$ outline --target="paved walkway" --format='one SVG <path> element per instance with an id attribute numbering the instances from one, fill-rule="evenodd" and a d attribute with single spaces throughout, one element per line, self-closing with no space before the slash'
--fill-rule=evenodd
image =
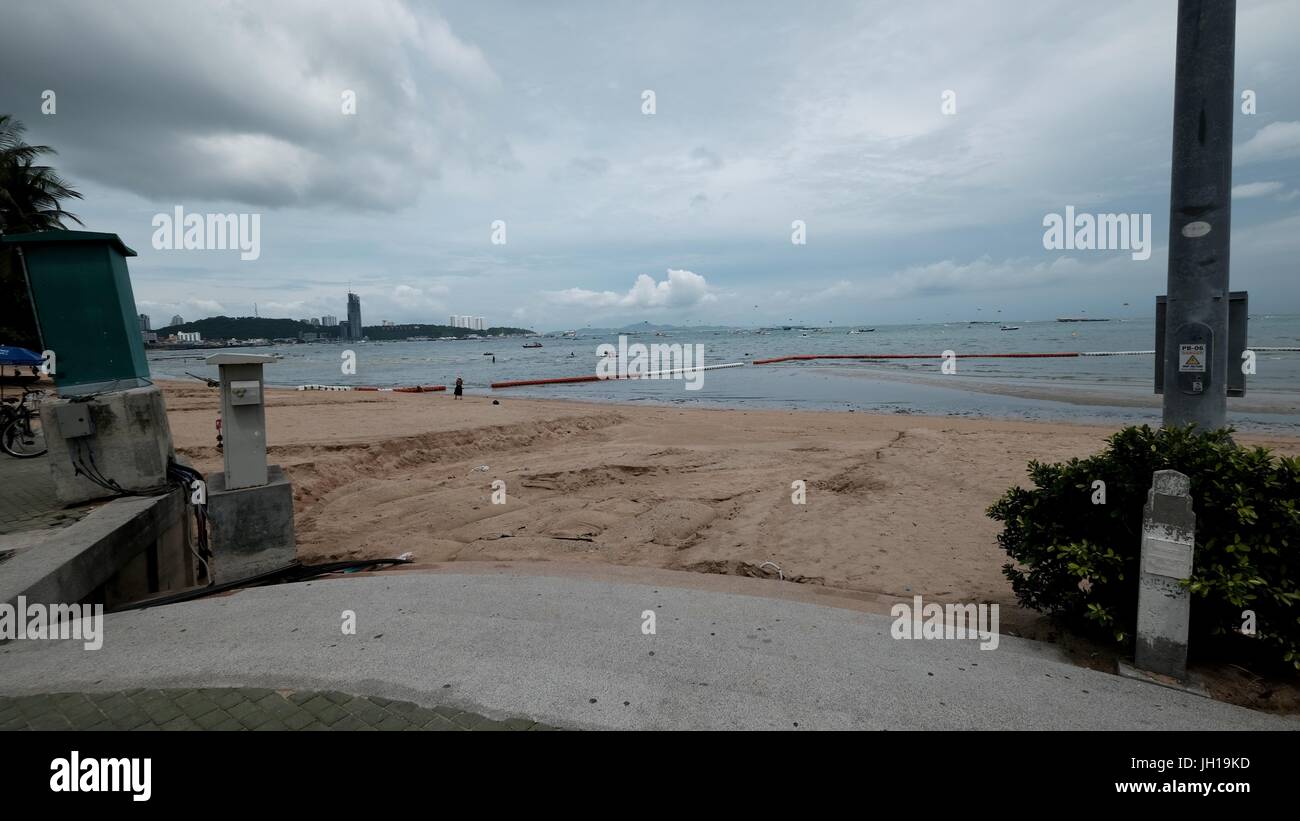
<path id="1" fill-rule="evenodd" d="M 47 455 L 28 459 L 19 459 L 0 452 L 0 535 L 62 526 L 79 520 L 90 509 L 86 506 L 65 510 L 56 498 Z"/>
<path id="2" fill-rule="evenodd" d="M 450 707 L 423 708 L 413 703 L 325 691 L 279 691 L 260 688 L 201 688 L 45 694 L 15 697 L 0 697 L 0 730 L 217 730 L 221 731 L 322 730 L 422 730 L 429 731 L 548 730 L 556 729 L 527 719 L 494 720 Z"/>
<path id="3" fill-rule="evenodd" d="M 80 641 L 16 640 L 0 646 L 0 695 L 116 692 L 138 688 L 180 690 L 224 687 L 332 691 L 411 702 L 430 709 L 450 707 L 501 721 L 519 717 L 567 728 L 690 729 L 1297 729 L 1300 722 L 1069 664 L 1050 646 L 1002 635 L 998 649 L 980 650 L 976 641 L 892 639 L 889 616 L 787 599 L 649 584 L 542 576 L 386 571 L 328 580 L 250 589 L 227 596 L 105 617 L 102 649 L 86 651 Z M 780 595 L 798 585 L 747 579 L 753 589 Z M 655 634 L 643 633 L 647 610 L 655 614 Z M 355 613 L 356 635 L 344 634 L 340 626 Z"/>

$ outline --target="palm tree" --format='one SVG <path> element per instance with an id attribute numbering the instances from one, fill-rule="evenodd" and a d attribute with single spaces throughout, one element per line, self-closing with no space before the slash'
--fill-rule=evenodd
<path id="1" fill-rule="evenodd" d="M 0 234 L 9 234 L 60 229 L 65 228 L 64 219 L 81 224 L 77 216 L 64 210 L 61 203 L 65 199 L 80 199 L 82 195 L 70 187 L 51 167 L 36 164 L 41 155 L 58 153 L 49 146 L 27 144 L 23 139 L 25 126 L 10 115 L 0 113 Z"/>
<path id="2" fill-rule="evenodd" d="M 23 139 L 25 126 L 10 115 L 0 113 L 0 235 L 63 229 L 66 220 L 81 224 L 77 216 L 62 209 L 62 201 L 69 199 L 79 199 L 83 196 L 73 189 L 49 166 L 37 164 L 42 156 L 58 153 L 48 146 L 27 144 Z M 26 283 L 14 252 L 7 247 L 0 249 L 0 299 L 7 303 L 0 326 L 0 345 L 16 345 L 40 350 L 40 338 Z"/>

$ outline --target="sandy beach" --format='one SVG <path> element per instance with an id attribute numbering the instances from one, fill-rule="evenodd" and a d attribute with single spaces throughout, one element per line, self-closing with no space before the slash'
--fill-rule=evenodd
<path id="1" fill-rule="evenodd" d="M 306 562 L 412 553 L 419 562 L 528 560 L 601 563 L 715 573 L 776 577 L 772 561 L 786 579 L 840 590 L 907 598 L 917 593 L 936 600 L 997 602 L 1013 610 L 1015 596 L 999 570 L 1006 558 L 995 542 L 998 526 L 984 515 L 984 509 L 1012 484 L 1024 483 L 1027 462 L 1081 457 L 1099 450 L 1112 427 L 906 415 L 695 409 L 513 399 L 429 394 L 269 391 L 267 408 L 270 461 L 282 465 L 294 484 L 299 556 Z M 222 469 L 215 444 L 216 390 L 182 383 L 164 383 L 175 448 L 203 471 Z M 1300 439 L 1241 435 L 1240 442 L 1300 453 Z M 806 482 L 806 505 L 792 503 L 792 482 Z M 505 504 L 492 503 L 493 481 L 505 482 Z"/>

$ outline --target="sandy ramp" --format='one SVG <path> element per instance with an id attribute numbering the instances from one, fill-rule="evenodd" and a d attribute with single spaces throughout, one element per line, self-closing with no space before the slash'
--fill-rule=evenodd
<path id="1" fill-rule="evenodd" d="M 994 541 L 998 528 L 983 512 L 1009 485 L 1024 482 L 1029 460 L 1060 460 L 1097 452 L 1111 428 L 905 415 L 688 409 L 511 399 L 422 395 L 270 391 L 267 398 L 271 460 L 284 466 L 295 487 L 299 551 L 304 560 L 391 556 L 410 551 L 419 561 L 560 560 L 775 577 L 772 561 L 787 580 L 905 598 L 917 593 L 940 600 L 1015 603 L 1000 568 L 1007 558 Z M 221 468 L 215 440 L 216 391 L 171 383 L 166 392 L 177 448 L 207 471 Z M 1268 444 L 1290 454 L 1300 451 L 1298 441 L 1242 436 L 1242 442 Z M 797 480 L 806 483 L 806 505 L 791 502 Z M 493 504 L 493 482 L 504 482 L 505 504 Z"/>

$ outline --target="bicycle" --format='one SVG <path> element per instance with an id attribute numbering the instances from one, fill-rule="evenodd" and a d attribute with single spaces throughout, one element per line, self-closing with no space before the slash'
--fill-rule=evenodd
<path id="1" fill-rule="evenodd" d="M 47 448 L 38 407 L 43 391 L 24 389 L 21 399 L 5 399 L 4 404 L 0 406 L 0 448 L 6 453 L 17 458 L 35 458 L 47 453 Z"/>

